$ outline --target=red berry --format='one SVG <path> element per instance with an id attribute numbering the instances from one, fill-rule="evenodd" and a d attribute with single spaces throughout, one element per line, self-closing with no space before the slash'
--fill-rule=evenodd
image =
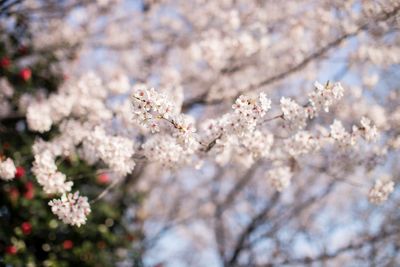
<path id="1" fill-rule="evenodd" d="M 28 181 L 25 185 L 26 192 L 24 194 L 25 199 L 30 200 L 34 197 L 35 190 L 33 186 L 33 183 L 30 181 Z"/>
<path id="2" fill-rule="evenodd" d="M 72 249 L 74 245 L 72 241 L 70 240 L 65 240 L 63 243 L 63 248 L 66 250 Z"/>
<path id="3" fill-rule="evenodd" d="M 27 191 L 24 195 L 24 198 L 28 200 L 30 200 L 34 198 L 34 192 L 33 190 L 29 190 L 31 191 Z"/>
<path id="4" fill-rule="evenodd" d="M 15 178 L 18 178 L 16 179 L 23 177 L 25 174 L 25 170 L 22 166 L 18 166 L 16 169 Z"/>
<path id="5" fill-rule="evenodd" d="M 5 68 L 9 67 L 11 63 L 10 59 L 8 57 L 4 57 L 0 59 L 0 67 Z"/>
<path id="6" fill-rule="evenodd" d="M 6 249 L 6 253 L 11 255 L 15 255 L 17 252 L 17 247 L 12 245 L 11 246 L 7 246 Z"/>
<path id="7" fill-rule="evenodd" d="M 30 69 L 28 68 L 23 68 L 20 72 L 20 76 L 24 81 L 28 81 L 31 77 L 32 74 Z"/>
<path id="8" fill-rule="evenodd" d="M 22 231 L 25 235 L 29 235 L 31 233 L 32 229 L 32 225 L 28 222 L 25 222 L 21 224 L 21 227 Z"/>
<path id="9" fill-rule="evenodd" d="M 110 179 L 108 174 L 104 173 L 100 174 L 97 177 L 97 183 L 100 184 L 106 184 L 108 183 Z"/>

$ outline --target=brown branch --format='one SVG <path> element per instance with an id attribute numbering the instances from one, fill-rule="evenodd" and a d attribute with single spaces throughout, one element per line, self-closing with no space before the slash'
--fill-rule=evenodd
<path id="1" fill-rule="evenodd" d="M 216 144 L 218 140 L 222 138 L 223 134 L 221 133 L 218 137 L 214 138 L 208 145 L 203 145 L 205 144 L 199 143 L 204 146 L 206 147 L 202 150 L 205 152 L 209 152 Z M 266 119 L 263 121 L 261 122 L 263 123 L 271 121 L 278 119 L 284 119 L 284 118 L 283 114 L 280 114 L 273 117 Z"/>
<path id="2" fill-rule="evenodd" d="M 258 237 L 249 244 L 248 247 L 255 244 L 263 239 L 268 237 L 272 234 L 275 233 L 285 225 L 293 218 L 294 218 L 298 215 L 303 211 L 318 201 L 323 199 L 329 195 L 333 190 L 336 183 L 336 180 L 332 180 L 328 185 L 322 193 L 318 195 L 310 197 L 309 199 L 301 203 L 297 206 L 292 208 L 290 212 L 283 213 L 281 217 L 273 227 Z"/>
<path id="3" fill-rule="evenodd" d="M 400 230 L 397 229 L 389 231 L 384 231 L 378 234 L 365 238 L 357 243 L 351 243 L 344 247 L 338 249 L 334 252 L 330 253 L 324 253 L 315 257 L 308 257 L 293 259 L 288 259 L 284 261 L 278 263 L 261 265 L 258 267 L 264 267 L 277 265 L 278 266 L 296 264 L 310 264 L 316 262 L 330 260 L 336 258 L 342 254 L 350 251 L 362 249 L 364 246 L 371 245 L 398 234 Z"/>
<path id="4" fill-rule="evenodd" d="M 227 195 L 225 199 L 221 203 L 217 205 L 217 209 L 216 212 L 222 214 L 225 209 L 232 203 L 237 195 L 252 179 L 253 178 L 258 166 L 258 162 L 252 166 L 245 174 L 235 185 Z"/>
<path id="5" fill-rule="evenodd" d="M 271 76 L 259 82 L 252 84 L 246 88 L 239 91 L 236 97 L 243 93 L 248 92 L 257 88 L 268 85 L 283 79 L 307 66 L 312 61 L 323 56 L 332 49 L 339 46 L 346 40 L 357 35 L 366 30 L 367 30 L 370 23 L 370 21 L 367 21 L 359 26 L 356 30 L 351 32 L 345 33 L 336 39 L 330 42 L 326 45 L 320 48 L 306 57 L 301 61 L 290 68 L 284 71 L 277 74 Z M 209 92 L 208 91 L 192 99 L 190 99 L 183 104 L 183 110 L 187 110 L 196 105 L 205 105 L 203 104 L 212 105 L 222 103 L 225 99 L 220 99 L 208 101 Z M 392 11 L 388 12 L 384 11 L 375 18 L 371 19 L 374 23 L 386 21 L 396 15 L 400 11 L 400 6 L 395 6 Z"/>
<path id="6" fill-rule="evenodd" d="M 293 208 L 291 213 L 285 212 L 281 217 L 278 223 L 273 224 L 276 226 L 271 228 L 251 243 L 253 244 L 275 232 L 284 225 L 292 218 L 296 216 L 305 209 L 316 202 L 316 201 L 321 199 L 328 195 L 333 190 L 335 182 L 333 180 L 327 187 L 324 192 L 318 195 L 310 197 L 309 199 L 303 202 L 299 205 Z M 240 255 L 242 251 L 250 246 L 251 244 L 246 245 L 246 241 L 249 237 L 262 223 L 269 210 L 263 216 L 261 213 L 255 217 L 242 233 L 236 245 L 233 253 L 228 265 L 226 266 L 235 266 Z M 271 208 L 274 206 L 272 204 Z M 276 199 L 274 203 L 276 203 Z"/>
<path id="7" fill-rule="evenodd" d="M 228 262 L 225 266 L 234 266 L 244 246 L 245 242 L 250 235 L 254 232 L 265 217 L 274 206 L 275 204 L 278 200 L 280 196 L 280 195 L 277 191 L 272 197 L 270 200 L 260 212 L 253 217 L 251 221 L 244 230 L 240 234 L 235 246 L 234 245 L 234 250 L 231 257 Z"/>

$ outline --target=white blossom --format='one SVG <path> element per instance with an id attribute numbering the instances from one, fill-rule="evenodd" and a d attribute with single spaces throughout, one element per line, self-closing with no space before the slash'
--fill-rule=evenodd
<path id="1" fill-rule="evenodd" d="M 267 176 L 270 181 L 272 185 L 276 190 L 280 192 L 284 190 L 285 188 L 289 187 L 291 183 L 291 179 L 293 175 L 289 167 L 285 166 L 281 166 L 283 167 L 276 167 L 272 169 L 267 172 Z"/>
<path id="2" fill-rule="evenodd" d="M 387 177 L 383 177 L 383 178 L 376 180 L 374 186 L 370 189 L 368 197 L 370 202 L 376 204 L 380 204 L 388 199 L 389 195 L 394 191 L 394 182 Z"/>
<path id="3" fill-rule="evenodd" d="M 231 118 L 234 120 L 230 122 L 235 124 L 234 128 L 245 129 L 250 128 L 254 128 L 256 124 L 260 119 L 264 117 L 266 113 L 271 107 L 271 100 L 267 98 L 266 94 L 260 92 L 259 97 L 255 98 L 248 96 L 241 95 L 238 99 L 236 99 L 235 103 L 232 107 L 237 116 Z"/>
<path id="4" fill-rule="evenodd" d="M 196 133 L 195 122 L 194 118 L 188 115 L 184 114 L 178 114 L 173 121 L 173 122 L 176 126 L 174 127 L 173 136 L 175 136 L 180 143 L 185 147 L 185 149 L 193 152 L 196 151 L 199 146 L 199 143 L 197 139 Z"/>
<path id="5" fill-rule="evenodd" d="M 272 134 L 268 133 L 263 133 L 260 131 L 256 130 L 237 135 L 228 135 L 221 138 L 217 139 L 215 145 L 212 150 L 212 155 L 215 155 L 215 160 L 218 164 L 222 165 L 226 164 L 232 160 L 241 165 L 245 167 L 250 167 L 257 159 L 264 158 L 268 158 L 274 140 Z"/>
<path id="6" fill-rule="evenodd" d="M 9 98 L 13 96 L 14 92 L 14 88 L 11 85 L 6 78 L 0 78 L 0 98 L 5 97 L 5 98 Z"/>
<path id="7" fill-rule="evenodd" d="M 73 144 L 77 145 L 82 142 L 83 139 L 88 136 L 91 129 L 91 125 L 82 123 L 79 121 L 74 119 L 71 119 L 67 120 L 63 120 L 61 124 L 59 125 L 60 129 L 61 132 L 66 135 L 72 140 Z"/>
<path id="8" fill-rule="evenodd" d="M 86 73 L 79 78 L 76 83 L 71 84 L 67 84 L 66 88 L 67 92 L 71 93 L 74 95 L 81 96 L 85 96 L 92 97 L 98 99 L 105 99 L 107 96 L 107 91 L 105 87 L 104 87 L 101 79 L 95 72 L 91 71 L 87 73 Z M 63 91 L 62 89 L 61 92 Z"/>
<path id="9" fill-rule="evenodd" d="M 290 138 L 285 140 L 285 148 L 288 153 L 293 156 L 296 156 L 309 153 L 318 150 L 320 147 L 318 140 L 315 139 L 309 132 L 305 131 L 300 131 Z"/>
<path id="10" fill-rule="evenodd" d="M 29 129 L 33 131 L 37 131 L 41 133 L 45 132 L 50 130 L 51 127 L 53 122 L 51 116 L 51 110 L 49 105 L 45 103 L 33 103 L 28 107 L 26 116 Z"/>
<path id="11" fill-rule="evenodd" d="M 344 90 L 340 83 L 331 84 L 328 82 L 325 86 L 316 81 L 314 84 L 315 90 L 309 94 L 309 100 L 316 114 L 321 110 L 324 110 L 325 112 L 329 112 L 329 107 L 338 102 L 342 98 L 344 94 Z"/>
<path id="12" fill-rule="evenodd" d="M 38 183 L 43 186 L 43 191 L 48 194 L 54 194 L 63 193 L 71 191 L 71 188 L 73 184 L 71 181 L 66 181 L 66 175 L 60 172 L 54 172 L 54 173 L 47 175 L 49 176 L 38 175 L 37 178 Z"/>
<path id="13" fill-rule="evenodd" d="M 70 193 L 62 195 L 60 199 L 54 199 L 49 202 L 52 212 L 61 220 L 65 223 L 71 225 L 75 225 L 79 227 L 86 223 L 87 217 L 91 211 L 90 206 L 86 197 L 79 196 L 79 192 L 75 192 L 74 194 Z"/>
<path id="14" fill-rule="evenodd" d="M 74 98 L 70 96 L 62 94 L 54 94 L 49 97 L 48 101 L 50 110 L 51 110 L 50 115 L 53 122 L 57 122 L 68 116 L 71 112 L 74 104 Z"/>
<path id="15" fill-rule="evenodd" d="M 374 73 L 375 74 L 364 76 L 363 79 L 363 84 L 368 88 L 372 88 L 379 82 L 379 78 L 380 78 L 378 74 Z"/>
<path id="16" fill-rule="evenodd" d="M 307 114 L 305 109 L 298 104 L 293 100 L 289 98 L 282 97 L 280 101 L 280 104 L 284 119 L 289 122 L 289 127 L 293 128 L 294 129 L 302 129 L 305 127 L 307 118 Z"/>
<path id="17" fill-rule="evenodd" d="M 136 120 L 146 127 L 150 129 L 153 133 L 160 131 L 160 125 L 162 122 L 162 120 L 167 120 L 171 118 L 172 112 L 174 110 L 172 106 L 173 106 L 168 100 L 168 99 L 164 94 L 156 92 L 154 88 L 148 89 L 144 88 L 140 85 L 138 85 L 132 96 L 133 110 L 134 120 Z"/>
<path id="18" fill-rule="evenodd" d="M 45 193 L 50 194 L 56 194 L 68 192 L 70 191 L 73 184 L 71 181 L 66 181 L 66 176 L 62 173 L 57 171 L 57 167 L 54 160 L 54 157 L 50 151 L 46 150 L 41 153 L 36 155 L 35 156 L 35 160 L 33 164 L 32 171 L 36 177 L 38 183 L 42 186 Z"/>
<path id="19" fill-rule="evenodd" d="M 372 124 L 371 120 L 365 117 L 362 117 L 360 123 L 362 127 L 363 135 L 366 141 L 376 141 L 378 138 L 378 131 L 376 126 Z"/>
<path id="20" fill-rule="evenodd" d="M 339 143 L 341 147 L 346 148 L 354 145 L 355 143 L 355 135 L 347 132 L 340 121 L 335 119 L 333 123 L 330 127 L 331 131 L 330 132 L 330 137 Z"/>
<path id="21" fill-rule="evenodd" d="M 331 137 L 336 140 L 340 140 L 345 139 L 348 135 L 348 134 L 343 126 L 341 122 L 335 119 L 333 123 L 330 127 L 331 131 Z"/>
<path id="22" fill-rule="evenodd" d="M 229 135 L 223 137 L 216 140 L 212 152 L 214 156 L 215 154 L 215 160 L 218 164 L 222 166 L 227 164 L 233 157 L 235 152 L 235 148 L 239 147 L 239 138 L 235 135 Z M 242 161 L 244 162 L 246 166 L 246 160 Z"/>
<path id="23" fill-rule="evenodd" d="M 16 89 L 3 87 L 0 78 L 0 152 L 27 166 L 32 163 L 30 152 L 35 156 L 32 172 L 41 188 L 39 193 L 60 194 L 50 204 L 56 217 L 73 226 L 84 224 L 90 211 L 88 199 L 71 189 L 73 180 L 99 174 L 98 179 L 83 179 L 78 182 L 83 191 L 92 191 L 93 181 L 103 188 L 96 200 L 120 204 L 109 190 L 140 194 L 142 201 L 124 201 L 122 221 L 130 233 L 143 232 L 146 239 L 157 241 L 143 251 L 144 261 L 170 265 L 213 265 L 195 260 L 206 255 L 224 255 L 231 266 L 266 266 L 297 262 L 323 264 L 321 257 L 372 241 L 382 233 L 397 218 L 384 214 L 397 210 L 396 200 L 371 214 L 359 197 L 365 175 L 387 170 L 397 174 L 397 162 L 400 145 L 400 94 L 396 80 L 400 61 L 399 22 L 399 0 L 243 1 L 150 1 L 99 0 L 95 1 L 65 1 L 48 9 L 47 1 L 29 0 L 13 5 L 0 28 L 4 29 L 0 72 L 10 78 Z M 370 258 L 361 248 L 350 255 L 329 258 L 331 266 L 368 265 Z M 370 202 L 381 203 L 393 190 L 392 182 L 381 178 L 370 192 Z M 18 14 L 27 10 L 29 15 L 23 16 L 29 37 L 9 42 L 7 37 L 18 25 Z M 22 180 L 4 185 L 11 198 L 24 193 L 24 184 L 29 173 Z M 178 236 L 181 246 L 158 253 L 165 242 L 157 242 L 160 232 L 170 239 Z M 390 254 L 394 236 L 378 244 L 376 262 Z M 136 160 L 140 166 L 135 172 L 136 180 L 122 188 L 116 182 L 133 171 Z M 131 266 L 129 250 L 120 249 L 116 265 Z M 342 79 L 347 84 L 322 81 L 310 86 L 309 82 L 321 77 Z M 19 141 L 26 133 L 35 141 L 31 149 Z M 131 249 L 143 248 L 143 239 L 136 239 Z M 318 236 L 322 245 L 317 245 L 306 237 Z M 24 67 L 33 71 L 30 79 L 21 71 Z M 274 242 L 262 242 L 272 230 Z M 286 256 L 279 248 L 297 252 Z M 378 128 L 382 137 L 377 144 L 370 144 L 378 139 Z M 48 10 L 61 15 L 47 17 Z M 334 243 L 326 252 L 323 245 Z M 53 78 L 63 75 L 65 79 L 58 81 Z M 362 218 L 351 218 L 355 214 L 363 214 Z M 10 245 L 20 246 L 11 238 Z M 95 207 L 100 214 L 102 203 Z M 89 67 L 97 71 L 84 73 Z M 272 106 L 275 115 L 268 116 Z M 113 221 L 102 222 L 108 227 Z"/>
<path id="24" fill-rule="evenodd" d="M 0 118 L 4 118 L 10 115 L 12 111 L 12 106 L 9 100 L 1 97 L 0 95 Z"/>
<path id="25" fill-rule="evenodd" d="M 178 167 L 182 164 L 186 162 L 190 159 L 185 152 L 181 145 L 177 143 L 175 138 L 167 135 L 155 135 L 148 140 L 142 145 L 143 153 L 147 158 L 159 163 L 167 168 L 174 169 Z"/>
<path id="26" fill-rule="evenodd" d="M 268 157 L 270 153 L 271 148 L 274 141 L 274 137 L 273 134 L 269 133 L 265 133 L 258 130 L 256 130 L 248 134 L 244 135 L 243 135 L 240 141 L 246 151 L 245 153 L 252 156 L 255 159 L 262 157 Z"/>
<path id="27" fill-rule="evenodd" d="M 122 94 L 128 92 L 130 88 L 130 84 L 129 79 L 126 75 L 120 74 L 119 74 L 113 78 L 107 85 L 108 88 L 112 93 L 117 94 Z"/>
<path id="28" fill-rule="evenodd" d="M 124 176 L 132 171 L 135 165 L 135 163 L 132 158 L 134 152 L 134 143 L 127 138 L 119 136 L 111 136 L 107 135 L 104 129 L 100 127 L 96 127 L 89 135 L 85 141 L 86 145 L 84 145 L 86 149 L 89 148 L 96 154 L 94 158 L 101 158 L 107 166 L 111 168 L 115 172 L 123 176 Z"/>
<path id="29" fill-rule="evenodd" d="M 7 181 L 8 180 L 12 180 L 15 176 L 16 168 L 12 159 L 8 158 L 2 161 L 0 157 L 0 178 Z"/>

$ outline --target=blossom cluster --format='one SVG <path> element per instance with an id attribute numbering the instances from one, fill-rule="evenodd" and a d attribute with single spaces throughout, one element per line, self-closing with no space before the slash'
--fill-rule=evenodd
<path id="1" fill-rule="evenodd" d="M 369 192 L 369 193 L 368 197 L 370 202 L 376 204 L 380 204 L 388 199 L 389 195 L 394 191 L 394 182 L 390 179 L 387 177 L 383 177 L 383 178 L 376 180 L 374 185 Z"/>
<path id="2" fill-rule="evenodd" d="M 293 156 L 297 156 L 305 154 L 319 150 L 321 146 L 320 141 L 320 140 L 313 136 L 310 132 L 306 131 L 298 131 L 296 134 L 289 138 L 285 140 L 284 139 L 285 149 L 289 155 Z"/>
<path id="3" fill-rule="evenodd" d="M 317 80 L 314 84 L 314 89 L 309 95 L 309 103 L 303 107 L 290 98 L 282 97 L 280 101 L 280 105 L 282 112 L 283 119 L 287 122 L 289 128 L 296 130 L 300 130 L 304 128 L 307 123 L 307 119 L 311 119 L 317 115 L 322 110 L 329 112 L 330 106 L 334 105 L 342 98 L 344 94 L 344 90 L 340 83 L 336 83 L 332 84 L 328 82 L 326 85 L 322 85 Z"/>
<path id="4" fill-rule="evenodd" d="M 231 116 L 230 121 L 232 128 L 237 131 L 242 132 L 248 130 L 254 129 L 256 125 L 265 115 L 267 111 L 271 109 L 271 101 L 265 93 L 260 93 L 257 98 L 241 95 L 235 102 L 232 107 L 234 109 L 236 116 Z"/>
<path id="5" fill-rule="evenodd" d="M 163 121 L 161 120 L 169 120 L 173 115 L 173 106 L 168 99 L 166 95 L 158 92 L 156 92 L 154 88 L 148 89 L 143 86 L 143 88 L 138 87 L 135 91 L 132 96 L 133 110 L 134 120 L 138 120 L 141 124 L 149 129 L 154 133 L 160 131 L 160 128 Z"/>
<path id="6" fill-rule="evenodd" d="M 14 89 L 11 85 L 6 78 L 0 78 L 0 118 L 5 117 L 11 113 L 11 105 L 10 101 L 12 97 L 14 94 Z"/>
<path id="7" fill-rule="evenodd" d="M 11 180 L 15 177 L 16 169 L 16 168 L 12 159 L 8 158 L 2 161 L 0 157 L 0 179 L 6 180 Z"/>
<path id="8" fill-rule="evenodd" d="M 52 125 L 61 123 L 63 119 L 70 117 L 77 117 L 84 118 L 91 123 L 97 123 L 112 118 L 112 111 L 105 105 L 105 100 L 107 96 L 107 90 L 98 76 L 91 72 L 82 76 L 76 81 L 67 82 L 61 87 L 57 93 L 52 94 L 47 98 L 43 99 L 43 97 L 37 100 L 33 99 L 28 105 L 26 112 L 28 126 L 30 130 L 42 133 L 50 130 Z"/>
<path id="9" fill-rule="evenodd" d="M 271 100 L 267 97 L 265 93 L 260 93 L 257 97 L 240 95 L 232 106 L 233 112 L 224 114 L 220 119 L 211 119 L 204 122 L 202 126 L 204 133 L 202 137 L 202 143 L 206 145 L 205 150 L 210 152 L 214 155 L 216 160 L 219 164 L 224 165 L 230 161 L 235 160 L 248 167 L 252 165 L 255 159 L 267 156 L 273 143 L 273 134 L 266 132 L 262 132 L 256 128 L 262 121 L 266 114 L 271 108 Z"/>
<path id="10" fill-rule="evenodd" d="M 241 95 L 232 106 L 233 112 L 227 113 L 216 119 L 209 119 L 202 123 L 200 132 L 186 130 L 190 128 L 194 129 L 194 122 L 190 120 L 190 127 L 186 127 L 187 123 L 183 119 L 185 115 L 177 112 L 172 103 L 165 94 L 156 91 L 142 86 L 133 93 L 133 105 L 134 121 L 138 121 L 154 132 L 162 132 L 169 131 L 171 135 L 159 134 L 150 138 L 142 146 L 145 156 L 171 168 L 176 167 L 178 162 L 189 163 L 188 158 L 196 151 L 205 152 L 209 155 L 214 155 L 217 163 L 224 165 L 232 161 L 236 161 L 247 167 L 251 166 L 257 158 L 279 158 L 279 151 L 285 152 L 292 156 L 297 156 L 320 150 L 326 141 L 333 140 L 341 146 L 355 146 L 357 137 L 362 137 L 368 141 L 375 141 L 377 136 L 377 130 L 368 119 L 362 118 L 360 127 L 354 126 L 353 133 L 347 133 L 341 123 L 335 120 L 331 127 L 331 134 L 323 136 L 314 136 L 311 132 L 303 130 L 307 123 L 307 119 L 315 117 L 321 109 L 329 112 L 329 107 L 336 103 L 343 95 L 343 89 L 340 83 L 322 85 L 316 81 L 314 91 L 310 94 L 309 105 L 303 107 L 290 98 L 281 97 L 280 105 L 283 115 L 278 117 L 289 123 L 290 128 L 298 130 L 295 134 L 283 140 L 283 150 L 274 147 L 274 135 L 263 127 L 264 117 L 271 108 L 271 101 L 263 92 L 257 96 Z M 186 146 L 182 146 L 188 139 L 192 145 L 189 151 Z"/>
<path id="11" fill-rule="evenodd" d="M 184 150 L 177 142 L 177 140 L 171 136 L 167 135 L 154 135 L 147 140 L 142 146 L 144 155 L 149 159 L 151 159 L 170 169 L 174 169 L 180 166 L 180 164 L 188 162 L 190 158 L 188 154 Z"/>
<path id="12" fill-rule="evenodd" d="M 221 165 L 225 165 L 231 161 L 233 161 L 241 164 L 245 167 L 249 167 L 253 164 L 256 159 L 265 158 L 269 156 L 272 145 L 274 140 L 273 135 L 267 132 L 263 133 L 259 130 L 247 132 L 239 135 L 236 134 L 224 135 L 216 140 L 211 152 L 211 154 L 215 154 L 215 161 Z"/>
<path id="13" fill-rule="evenodd" d="M 362 138 L 369 142 L 373 142 L 378 139 L 378 135 L 377 126 L 373 125 L 370 119 L 362 117 L 360 122 L 361 126 L 354 125 L 352 128 L 352 132 L 350 133 L 346 131 L 342 123 L 338 120 L 334 120 L 333 124 L 330 127 L 330 137 L 340 144 L 340 146 L 345 148 L 353 146 L 358 138 Z"/>
<path id="14" fill-rule="evenodd" d="M 282 191 L 289 186 L 290 186 L 293 174 L 290 169 L 290 168 L 286 166 L 281 166 L 283 167 L 276 167 L 272 169 L 267 172 L 267 176 L 270 181 L 272 186 L 278 191 L 280 192 Z"/>
<path id="15" fill-rule="evenodd" d="M 280 101 L 280 104 L 284 120 L 289 122 L 289 127 L 295 129 L 302 129 L 306 126 L 306 122 L 308 114 L 307 115 L 306 109 L 301 106 L 293 100 L 289 98 L 282 97 Z"/>
<path id="16" fill-rule="evenodd" d="M 335 120 L 330 126 L 330 130 L 329 134 L 317 135 L 313 135 L 310 131 L 301 130 L 297 132 L 292 136 L 284 140 L 284 150 L 292 156 L 297 156 L 302 155 L 320 150 L 325 144 L 332 142 L 337 144 L 339 148 L 345 149 L 354 147 L 356 145 L 359 138 L 363 138 L 368 142 L 372 142 L 377 141 L 378 135 L 376 126 L 371 124 L 370 120 L 366 118 L 361 118 L 361 126 L 354 125 L 352 128 L 352 132 L 347 132 L 343 125 L 339 120 Z M 367 120 L 368 122 L 368 127 L 363 126 Z"/>
<path id="17" fill-rule="evenodd" d="M 42 133 L 50 130 L 54 124 L 59 128 L 61 134 L 48 141 L 44 141 L 38 137 L 33 146 L 34 160 L 32 171 L 45 193 L 50 194 L 64 194 L 72 190 L 73 181 L 67 181 L 66 175 L 57 170 L 56 159 L 71 156 L 79 156 L 89 164 L 103 163 L 112 171 L 120 176 L 124 176 L 132 172 L 135 165 L 133 158 L 135 151 L 135 144 L 129 132 L 123 131 L 114 131 L 113 125 L 122 121 L 120 114 L 121 110 L 115 109 L 112 105 L 108 105 L 106 99 L 118 93 L 125 93 L 129 85 L 127 80 L 123 76 L 105 86 L 102 81 L 95 73 L 91 72 L 81 76 L 77 81 L 67 81 L 57 92 L 52 94 L 47 98 L 43 96 L 30 99 L 27 103 L 28 107 L 20 110 L 26 112 L 27 123 L 30 130 Z"/>
<path id="18" fill-rule="evenodd" d="M 14 61 L 7 67 L 0 61 L 0 74 L 9 77 L 0 81 L 0 134 L 37 137 L 31 150 L 12 151 L 29 143 L 11 139 L 11 149 L 0 146 L 0 181 L 12 179 L 14 171 L 7 156 L 24 167 L 33 162 L 32 171 L 19 181 L 2 182 L 11 195 L 23 191 L 22 183 L 34 176 L 45 198 L 53 198 L 48 207 L 61 222 L 78 227 L 90 222 L 91 211 L 103 212 L 101 201 L 124 202 L 121 220 L 136 240 L 132 250 L 143 249 L 138 258 L 173 265 L 207 264 L 186 255 L 220 255 L 232 266 L 267 266 L 295 262 L 320 262 L 326 254 L 324 241 L 334 240 L 338 231 L 328 231 L 357 223 L 357 233 L 368 233 L 368 221 L 352 216 L 357 213 L 386 220 L 374 220 L 374 229 L 383 231 L 392 218 L 384 214 L 396 210 L 397 162 L 400 146 L 400 94 L 395 81 L 400 60 L 400 44 L 398 35 L 400 0 L 296 1 L 149 1 L 133 4 L 118 0 L 68 1 L 49 9 L 45 1 L 31 0 L 13 6 L 1 25 L 14 36 L 21 32 L 22 40 L 5 41 L 0 53 Z M 169 237 L 179 235 L 185 244 L 177 254 L 186 256 L 173 259 L 170 249 L 159 255 L 157 250 L 160 233 Z M 333 266 L 367 262 L 372 259 L 360 251 L 329 259 Z M 292 257 L 279 253 L 289 240 L 311 247 L 312 251 L 301 249 Z M 115 264 L 131 266 L 137 257 L 123 249 L 118 249 L 116 254 L 121 261 Z M 374 255 L 377 261 L 389 255 L 392 238 L 386 238 Z M 336 246 L 331 244 L 330 255 L 352 245 L 353 235 Z M 379 204 L 391 199 L 383 209 L 360 204 L 360 192 L 372 203 Z M 393 177 L 371 181 L 369 176 L 383 170 L 393 172 Z M 261 254 L 257 252 L 268 234 L 273 229 L 273 240 Z M 321 245 L 305 239 L 303 233 L 320 237 Z M 58 83 L 53 74 L 64 76 L 63 84 L 55 92 L 53 86 Z M 18 24 L 21 10 L 22 31 L 11 31 Z M 95 67 L 96 73 L 79 74 L 89 67 Z M 357 190 L 370 182 L 372 190 Z M 11 240 L 21 256 L 19 241 Z M 92 188 L 87 177 L 99 185 Z M 98 197 L 94 196 L 99 187 L 104 188 Z M 48 19 L 47 12 L 58 14 Z M 33 32 L 26 40 L 24 32 Z M 337 219 L 338 210 L 344 215 Z M 102 173 L 95 180 L 94 173 Z M 75 243 L 73 252 L 79 252 Z"/>
<path id="19" fill-rule="evenodd" d="M 172 134 L 182 143 L 189 146 L 194 145 L 196 139 L 195 134 L 196 130 L 193 118 L 188 115 L 178 112 L 179 108 L 175 106 L 167 95 L 161 92 L 157 92 L 154 88 L 147 89 L 144 85 L 137 85 L 132 96 L 133 120 L 137 121 L 145 127 L 151 130 L 152 133 L 160 132 L 161 127 L 162 128 L 172 129 Z"/>
<path id="20" fill-rule="evenodd" d="M 162 130 L 170 131 L 170 137 L 166 136 L 158 135 L 149 138 L 142 146 L 145 156 L 154 156 L 155 160 L 163 165 L 171 167 L 173 162 L 177 165 L 179 162 L 183 163 L 188 162 L 190 156 L 198 150 L 199 144 L 194 124 L 194 120 L 191 116 L 178 112 L 178 109 L 172 103 L 167 95 L 163 93 L 155 91 L 155 88 L 147 89 L 144 85 L 140 85 L 135 88 L 132 98 L 133 119 L 154 133 L 160 132 Z"/>
<path id="21" fill-rule="evenodd" d="M 85 224 L 87 219 L 88 214 L 91 212 L 90 206 L 86 197 L 79 196 L 79 192 L 63 194 L 60 199 L 54 199 L 49 202 L 52 212 L 61 220 L 66 224 L 75 225 L 79 227 L 83 224 Z"/>
<path id="22" fill-rule="evenodd" d="M 320 112 L 318 111 L 323 110 L 328 113 L 330 106 L 334 104 L 344 96 L 344 90 L 340 83 L 336 83 L 332 84 L 328 82 L 325 86 L 316 81 L 314 84 L 315 90 L 309 94 L 309 100 L 312 105 L 313 109 L 315 113 Z"/>
<path id="23" fill-rule="evenodd" d="M 37 181 L 42 186 L 45 193 L 50 194 L 54 194 L 65 193 L 70 191 L 73 184 L 71 181 L 66 181 L 66 175 L 58 171 L 56 166 L 54 157 L 48 149 L 43 152 L 35 155 L 35 160 L 33 163 L 32 171 L 36 177 Z"/>
<path id="24" fill-rule="evenodd" d="M 120 136 L 111 136 L 107 135 L 104 129 L 100 127 L 95 127 L 95 129 L 85 138 L 83 142 L 83 146 L 86 151 L 92 151 L 91 157 L 99 158 L 116 173 L 124 176 L 132 171 L 135 165 L 135 163 L 132 158 L 134 151 L 134 143 L 130 139 Z"/>
<path id="25" fill-rule="evenodd" d="M 305 129 L 308 120 L 316 116 L 320 110 L 326 111 L 343 96 L 343 89 L 339 83 L 322 85 L 316 81 L 314 91 L 310 94 L 309 104 L 303 107 L 290 98 L 282 97 L 280 101 L 281 115 L 272 119 L 283 119 L 294 133 L 284 138 L 276 139 L 274 134 L 265 124 L 271 119 L 265 119 L 272 103 L 265 93 L 241 95 L 235 100 L 231 111 L 224 114 L 220 118 L 208 119 L 200 124 L 200 132 L 196 128 L 196 122 L 192 116 L 182 113 L 180 105 L 174 103 L 166 91 L 157 91 L 142 84 L 134 85 L 130 101 L 130 110 L 125 101 L 115 109 L 109 100 L 116 94 L 124 94 L 130 90 L 129 80 L 124 76 L 118 76 L 106 85 L 95 73 L 87 73 L 74 82 L 66 82 L 58 92 L 29 102 L 26 114 L 29 129 L 40 132 L 49 131 L 53 125 L 59 126 L 60 134 L 47 142 L 37 138 L 33 147 L 35 158 L 32 170 L 44 191 L 49 194 L 65 194 L 72 190 L 73 182 L 67 180 L 66 176 L 57 170 L 56 159 L 73 155 L 79 156 L 89 164 L 103 163 L 117 175 L 124 176 L 132 172 L 135 166 L 134 156 L 143 157 L 150 161 L 174 170 L 184 165 L 200 162 L 205 158 L 212 158 L 220 165 L 238 162 L 247 168 L 252 166 L 256 160 L 263 159 L 272 160 L 274 168 L 267 171 L 268 178 L 275 189 L 281 191 L 290 185 L 293 174 L 289 167 L 281 165 L 285 156 L 296 157 L 320 150 L 328 139 L 344 147 L 355 146 L 357 137 L 361 137 L 368 141 L 375 141 L 377 137 L 377 129 L 368 118 L 362 118 L 359 126 L 353 126 L 353 133 L 348 133 L 339 120 L 335 120 L 330 128 L 330 133 L 318 136 Z M 133 139 L 140 140 L 137 144 Z M 64 218 L 67 223 L 72 221 Z"/>

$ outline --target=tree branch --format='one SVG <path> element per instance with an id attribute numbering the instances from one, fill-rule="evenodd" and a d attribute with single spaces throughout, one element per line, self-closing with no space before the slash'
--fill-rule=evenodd
<path id="1" fill-rule="evenodd" d="M 286 70 L 277 74 L 275 74 L 261 81 L 252 84 L 242 90 L 240 90 L 236 96 L 237 98 L 240 94 L 245 93 L 258 88 L 264 86 L 268 85 L 283 79 L 307 66 L 311 62 L 316 59 L 324 55 L 332 49 L 338 46 L 343 42 L 348 39 L 356 36 L 367 29 L 370 24 L 370 21 L 373 21 L 374 23 L 386 21 L 396 15 L 400 11 L 400 6 L 395 6 L 392 11 L 388 12 L 383 11 L 383 12 L 374 18 L 371 18 L 371 20 L 366 22 L 361 24 L 357 29 L 351 32 L 345 33 L 340 36 L 336 39 L 330 42 L 304 58 L 303 60 Z M 182 110 L 187 110 L 191 108 L 196 105 L 213 105 L 222 103 L 225 99 L 219 99 L 208 101 L 209 91 L 208 91 L 194 98 L 187 100 L 183 105 Z"/>

